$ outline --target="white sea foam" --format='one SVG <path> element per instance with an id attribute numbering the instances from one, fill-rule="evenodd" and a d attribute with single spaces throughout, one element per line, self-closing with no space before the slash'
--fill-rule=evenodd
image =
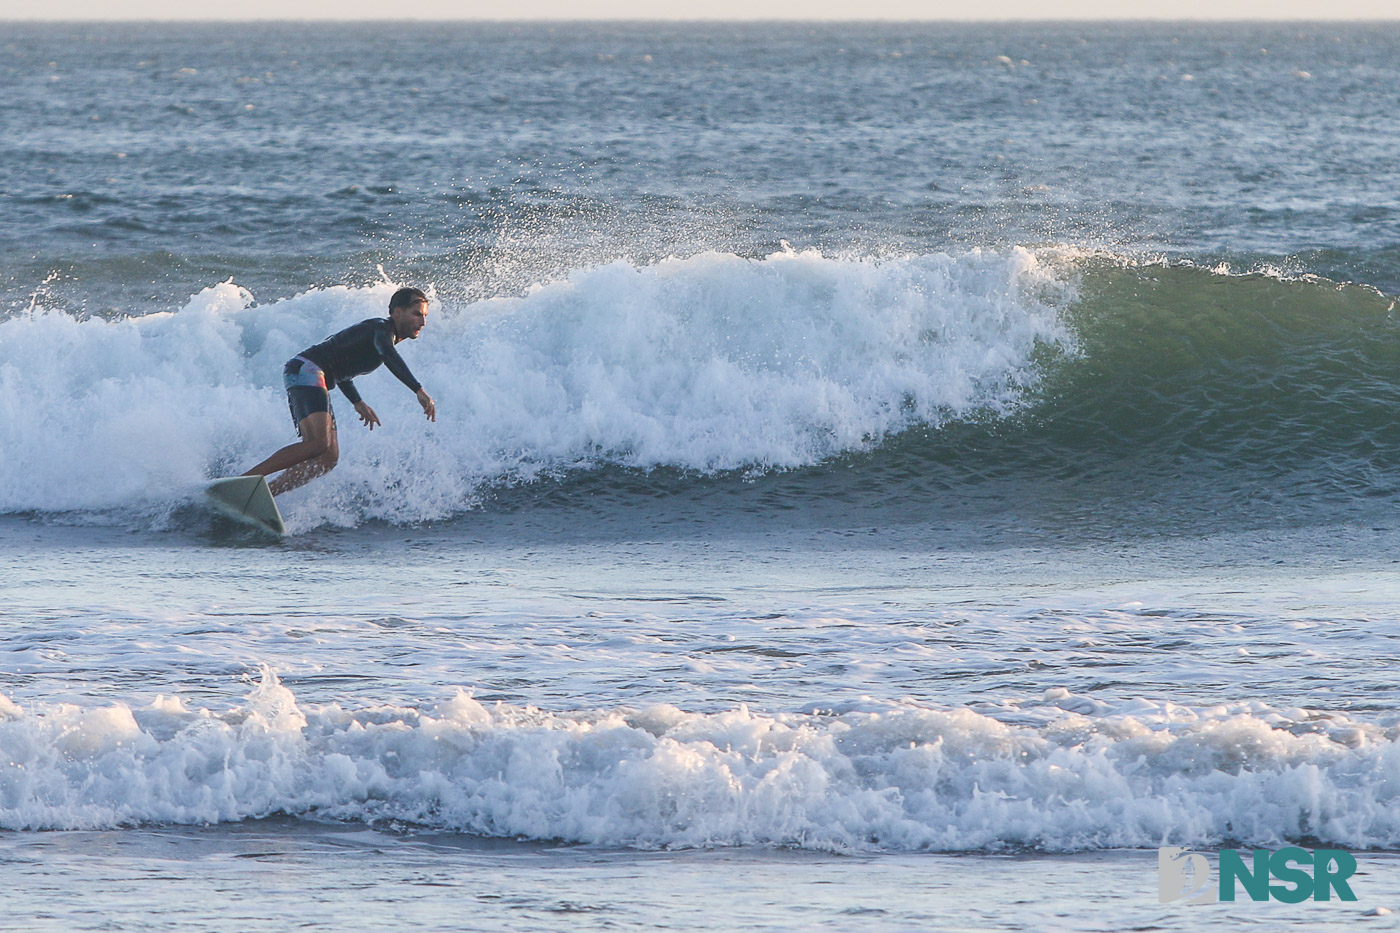
<path id="1" fill-rule="evenodd" d="M 1137 700 L 1110 712 L 1060 689 L 1024 703 L 1029 724 L 1012 724 L 967 710 L 885 704 L 859 711 L 765 715 L 740 709 L 704 716 L 669 706 L 560 713 L 500 704 L 486 706 L 462 692 L 433 709 L 300 707 L 292 693 L 268 670 L 241 707 L 213 714 L 163 697 L 145 708 L 56 706 L 7 711 L 0 723 L 0 828 L 98 828 L 154 822 L 195 823 L 235 821 L 278 813 L 358 820 L 388 820 L 479 834 L 641 847 L 778 845 L 837 850 L 986 850 L 1028 846 L 1054 850 L 1239 842 L 1268 846 L 1309 835 L 1353 848 L 1400 845 L 1400 749 L 1392 729 L 1261 704 L 1201 709 Z"/>
<path id="2" fill-rule="evenodd" d="M 403 347 L 404 358 L 438 401 L 439 422 L 426 424 L 412 397 L 384 371 L 362 378 L 362 391 L 384 420 L 384 429 L 365 434 L 338 394 L 343 464 L 333 475 L 288 498 L 293 526 L 376 517 L 410 521 L 438 517 L 469 507 L 481 484 L 608 462 L 643 468 L 669 466 L 700 471 L 793 467 L 872 444 L 914 424 L 1012 410 L 1037 377 L 1032 355 L 1037 345 L 1072 343 L 1058 313 L 1072 293 L 1059 274 L 1026 250 L 859 261 L 786 251 L 757 261 L 717 252 L 640 267 L 621 262 L 588 269 L 519 297 L 436 310 L 420 341 Z M 264 306 L 232 282 L 205 289 L 179 311 L 111 322 L 40 311 L 0 322 L 0 511 L 124 510 L 158 516 L 176 490 L 192 493 L 209 475 L 240 471 L 293 438 L 279 378 L 284 360 L 333 331 L 382 313 L 394 285 L 322 288 Z"/>

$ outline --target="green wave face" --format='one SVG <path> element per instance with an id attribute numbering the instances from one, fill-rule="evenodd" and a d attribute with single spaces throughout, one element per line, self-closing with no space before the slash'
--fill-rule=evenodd
<path id="1" fill-rule="evenodd" d="M 1074 317 L 1085 355 L 1052 378 L 1039 414 L 1048 436 L 1069 447 L 1130 451 L 1143 448 L 1160 458 L 1282 473 L 1310 458 L 1371 457 L 1395 444 L 1394 411 L 1400 387 L 1400 331 L 1391 300 L 1371 289 L 1316 280 L 1285 281 L 1263 275 L 1225 276 L 1189 267 L 1151 270 L 1107 270 L 1088 276 Z"/>
<path id="2" fill-rule="evenodd" d="M 1400 324 L 1391 299 L 1370 288 L 1314 279 L 1286 280 L 1266 275 L 1223 275 L 1192 267 L 1126 267 L 1097 263 L 1084 271 L 1080 300 L 1069 313 L 1081 344 L 1077 356 L 1050 361 L 1035 404 L 1011 422 L 958 426 L 893 445 L 893 459 L 921 458 L 963 481 L 997 481 L 1013 485 L 998 496 L 1005 508 L 1053 511 L 1070 521 L 1127 521 L 1179 529 L 1203 521 L 1239 523 L 1311 521 L 1343 514 L 1365 514 L 1368 501 L 1394 498 L 1400 487 Z"/>

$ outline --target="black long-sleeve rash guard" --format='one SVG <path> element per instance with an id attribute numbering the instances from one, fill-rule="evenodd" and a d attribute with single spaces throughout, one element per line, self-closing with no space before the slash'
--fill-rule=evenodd
<path id="1" fill-rule="evenodd" d="M 326 376 L 328 390 L 338 386 L 352 404 L 358 404 L 362 398 L 351 380 L 355 377 L 371 372 L 383 364 L 412 391 L 419 392 L 421 386 L 396 350 L 391 319 L 387 318 L 373 318 L 352 326 L 333 335 L 322 342 L 302 352 L 300 356 L 314 363 L 322 369 Z"/>

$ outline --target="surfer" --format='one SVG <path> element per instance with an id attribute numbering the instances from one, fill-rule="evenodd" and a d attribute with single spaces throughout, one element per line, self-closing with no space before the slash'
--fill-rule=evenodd
<path id="1" fill-rule="evenodd" d="M 284 367 L 284 378 L 292 419 L 302 440 L 282 448 L 242 475 L 263 476 L 286 471 L 268 485 L 274 496 L 295 488 L 330 471 L 338 461 L 338 441 L 334 414 L 330 404 L 329 390 L 339 387 L 369 430 L 382 423 L 372 408 L 364 402 L 351 379 L 384 365 L 415 394 L 427 418 L 435 422 L 435 403 L 412 374 L 394 346 L 403 339 L 416 339 L 427 321 L 428 299 L 420 289 L 402 287 L 390 297 L 388 318 L 372 318 L 341 331 L 292 358 Z"/>

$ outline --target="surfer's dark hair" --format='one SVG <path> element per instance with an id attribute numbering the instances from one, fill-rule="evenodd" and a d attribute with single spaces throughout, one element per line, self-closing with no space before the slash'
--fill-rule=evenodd
<path id="1" fill-rule="evenodd" d="M 427 303 L 428 299 L 424 292 L 417 288 L 405 287 L 397 290 L 391 297 L 389 304 L 390 311 L 400 307 L 411 307 L 421 302 Z"/>

